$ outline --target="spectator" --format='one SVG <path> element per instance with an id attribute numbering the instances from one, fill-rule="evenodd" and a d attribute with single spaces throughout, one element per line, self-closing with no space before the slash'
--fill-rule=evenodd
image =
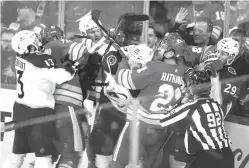
<path id="1" fill-rule="evenodd" d="M 1 25 L 3 22 L 6 26 L 7 27 L 14 21 L 15 21 L 18 16 L 17 9 L 18 4 L 19 6 L 19 2 L 17 1 L 1 1 Z"/>
<path id="2" fill-rule="evenodd" d="M 192 25 L 187 25 L 190 27 L 188 27 L 184 30 L 177 30 L 182 37 L 186 42 L 189 46 L 190 45 L 201 47 L 204 47 L 210 45 L 215 45 L 216 43 L 211 37 L 213 28 L 213 24 L 211 20 L 209 18 L 203 17 L 199 17 L 198 16 Z"/>
<path id="3" fill-rule="evenodd" d="M 161 34 L 165 34 L 166 33 L 170 31 L 168 30 L 172 29 L 172 26 L 171 21 L 168 14 L 168 9 L 161 3 L 157 1 L 150 1 L 150 10 L 149 14 L 150 18 L 150 22 L 153 26 L 156 31 Z"/>
<path id="4" fill-rule="evenodd" d="M 42 22 L 40 18 L 36 16 L 36 12 L 37 6 L 35 2 L 22 2 L 18 8 L 17 10 L 18 12 L 18 17 L 16 22 L 12 22 L 9 27 L 10 28 L 16 31 L 25 30 L 31 30 L 37 25 L 41 24 Z"/>
<path id="5" fill-rule="evenodd" d="M 245 31 L 245 33 L 248 37 L 249 33 L 249 9 L 248 11 L 249 7 L 249 1 L 245 0 L 238 0 L 235 6 L 236 11 L 233 14 L 232 12 L 230 23 L 230 27 L 234 27 L 235 26 Z"/>
<path id="6" fill-rule="evenodd" d="M 211 37 L 216 44 L 217 42 L 221 36 L 222 35 L 224 18 L 224 9 L 223 5 L 218 2 L 198 1 L 192 1 L 192 5 L 191 5 L 186 8 L 181 8 L 177 15 L 176 16 L 175 23 L 181 24 L 186 23 L 190 23 L 194 21 L 197 17 L 206 17 L 210 19 L 213 23 L 213 27 Z M 184 29 L 184 28 L 183 24 L 180 28 L 180 29 Z"/>
<path id="7" fill-rule="evenodd" d="M 155 51 L 157 47 L 157 44 L 162 37 L 162 35 L 158 32 L 157 32 L 152 24 L 150 24 L 148 30 L 148 46 L 154 50 Z"/>
<path id="8" fill-rule="evenodd" d="M 215 43 L 211 37 L 213 28 L 213 24 L 211 20 L 207 18 L 201 17 L 196 19 L 195 24 L 193 28 L 193 35 L 194 43 L 197 47 L 198 46 L 202 47 L 210 45 L 215 45 Z"/>
<path id="9" fill-rule="evenodd" d="M 1 66 L 2 73 L 1 74 L 1 79 L 2 79 L 1 83 L 11 84 L 15 84 L 16 79 L 15 76 L 14 61 L 15 63 L 15 52 L 12 50 L 11 45 L 11 40 L 14 35 L 14 32 L 11 30 L 7 29 L 3 29 L 1 33 L 1 53 L 2 57 Z"/>

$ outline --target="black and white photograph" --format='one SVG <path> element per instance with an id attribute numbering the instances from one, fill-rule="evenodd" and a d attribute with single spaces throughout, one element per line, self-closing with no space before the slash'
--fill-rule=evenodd
<path id="1" fill-rule="evenodd" d="M 249 0 L 204 1 L 142 0 L 115 0 L 28 0 L 0 0 L 1 11 L 0 100 L 0 168 L 249 168 L 249 4 Z"/>

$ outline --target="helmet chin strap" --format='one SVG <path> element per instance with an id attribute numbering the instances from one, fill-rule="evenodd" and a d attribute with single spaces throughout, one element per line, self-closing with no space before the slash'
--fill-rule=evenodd
<path id="1" fill-rule="evenodd" d="M 169 64 L 173 64 L 173 65 L 177 64 L 177 62 L 176 58 L 177 60 L 176 56 L 175 51 L 173 51 L 167 50 L 169 51 L 165 51 L 163 55 L 162 61 Z M 169 52 L 172 52 L 173 53 L 171 57 L 169 58 L 168 58 L 164 55 Z"/>

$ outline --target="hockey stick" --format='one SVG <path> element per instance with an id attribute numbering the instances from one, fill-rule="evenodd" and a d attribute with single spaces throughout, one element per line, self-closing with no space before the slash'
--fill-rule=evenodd
<path id="1" fill-rule="evenodd" d="M 88 39 L 90 38 L 84 35 L 78 34 L 76 34 L 72 37 L 79 38 L 88 38 Z"/>
<path id="2" fill-rule="evenodd" d="M 58 114 L 52 115 L 36 118 L 23 121 L 16 122 L 14 121 L 9 122 L 5 123 L 4 124 L 3 128 L 1 128 L 1 132 L 6 132 L 11 131 L 16 129 L 33 125 L 49 122 L 59 119 L 61 119 L 65 118 L 70 117 L 70 115 L 68 111 L 65 111 L 65 112 Z M 77 115 L 82 114 L 86 114 L 91 113 L 85 110 L 76 110 L 75 113 Z"/>
<path id="3" fill-rule="evenodd" d="M 122 25 L 124 20 L 135 21 L 144 21 L 149 20 L 149 16 L 147 15 L 124 15 L 122 16 L 118 25 L 116 29 L 115 28 L 115 32 L 114 35 L 111 35 L 99 22 L 99 18 L 101 11 L 97 10 L 93 10 L 92 13 L 92 19 L 100 28 L 100 29 L 104 31 L 104 32 L 108 37 L 111 41 L 111 42 L 116 44 L 119 48 L 121 46 L 116 42 L 115 38 L 117 35 Z"/>
<path id="4" fill-rule="evenodd" d="M 122 23 L 124 20 L 135 21 L 145 21 L 149 20 L 149 16 L 147 15 L 142 14 L 136 15 L 137 14 L 132 15 L 126 14 L 128 15 L 123 15 L 121 18 L 117 27 L 115 30 L 114 36 L 117 35 L 122 25 Z M 109 33 L 108 32 L 99 22 L 99 18 L 101 11 L 97 10 L 93 10 L 92 13 L 92 20 L 108 35 L 108 37 L 113 38 L 113 36 Z"/>

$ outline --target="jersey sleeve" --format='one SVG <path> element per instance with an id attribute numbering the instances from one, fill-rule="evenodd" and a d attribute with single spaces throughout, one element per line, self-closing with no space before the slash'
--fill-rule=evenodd
<path id="1" fill-rule="evenodd" d="M 202 47 L 202 52 L 199 59 L 199 63 L 201 63 L 204 62 L 202 63 L 213 61 L 217 59 L 218 59 L 217 53 L 216 52 L 217 50 L 215 45 L 210 45 L 212 46 L 207 46 L 203 48 Z"/>
<path id="2" fill-rule="evenodd" d="M 70 42 L 64 43 L 60 40 L 56 40 L 51 42 L 46 45 L 47 50 L 50 49 L 51 51 L 51 55 L 52 55 L 56 58 L 57 62 L 59 60 L 63 62 L 66 60 L 75 61 L 79 62 L 79 64 L 84 64 L 87 62 L 89 55 L 87 48 L 84 43 Z"/>
<path id="3" fill-rule="evenodd" d="M 80 60 L 85 58 L 83 57 L 89 54 L 87 48 L 84 44 L 85 43 L 81 43 L 73 42 L 69 47 L 68 54 L 69 52 L 69 59 L 72 61 L 80 61 Z"/>
<path id="4" fill-rule="evenodd" d="M 193 102 L 189 102 L 174 109 L 169 112 L 165 115 L 163 119 L 160 120 L 160 123 L 161 127 L 166 127 L 176 123 L 186 118 L 189 114 L 190 113 L 195 110 L 193 105 L 197 102 L 195 101 Z"/>
<path id="5" fill-rule="evenodd" d="M 128 89 L 135 90 L 142 89 L 152 82 L 152 78 L 154 71 L 150 67 L 146 66 L 145 66 L 142 68 L 135 70 L 128 69 L 128 68 L 124 66 L 124 68 L 122 68 L 118 69 L 118 70 L 115 77 L 116 82 L 120 85 Z"/>
<path id="6" fill-rule="evenodd" d="M 154 127 L 163 128 L 169 126 L 178 122 L 185 119 L 187 117 L 194 111 L 196 110 L 195 107 L 196 101 L 192 101 L 194 102 L 189 102 L 180 106 L 175 108 L 169 112 L 165 113 L 149 113 L 140 109 L 138 109 L 138 119 Z M 127 119 L 131 119 L 132 117 L 133 109 L 129 107 L 128 107 L 127 111 L 126 109 Z"/>
<path id="7" fill-rule="evenodd" d="M 39 69 L 40 75 L 43 78 L 47 80 L 57 84 L 61 84 L 67 81 L 72 79 L 74 75 L 73 75 L 67 71 L 63 68 L 57 66 L 57 64 L 56 60 L 53 56 L 47 55 L 46 56 L 47 57 L 44 61 L 44 66 L 41 66 L 43 67 Z M 45 55 L 43 56 L 45 57 Z"/>
<path id="8" fill-rule="evenodd" d="M 73 75 L 65 70 L 64 68 L 56 68 L 52 67 L 54 68 L 42 68 L 40 69 L 40 73 L 41 77 L 47 80 L 57 84 L 61 84 L 67 81 L 72 79 L 74 75 Z"/>
<path id="9" fill-rule="evenodd" d="M 209 15 L 209 16 L 213 23 L 213 27 L 212 36 L 214 37 L 218 40 L 221 35 L 222 31 L 223 31 L 224 15 L 224 8 L 222 4 L 214 2 L 213 2 L 209 4 L 208 4 L 204 10 L 204 16 Z"/>

